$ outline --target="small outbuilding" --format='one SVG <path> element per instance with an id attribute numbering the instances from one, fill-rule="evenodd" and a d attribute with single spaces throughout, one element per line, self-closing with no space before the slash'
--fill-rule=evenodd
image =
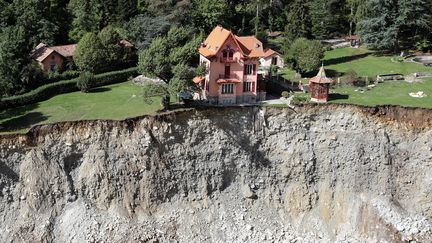
<path id="1" fill-rule="evenodd" d="M 326 77 L 324 66 L 322 66 L 319 71 L 318 74 L 309 81 L 309 90 L 312 102 L 322 103 L 326 103 L 328 101 L 329 91 L 330 86 L 334 81 L 331 79 Z"/>

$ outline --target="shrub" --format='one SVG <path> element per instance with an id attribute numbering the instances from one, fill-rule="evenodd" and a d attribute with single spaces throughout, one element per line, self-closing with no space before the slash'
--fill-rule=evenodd
<path id="1" fill-rule="evenodd" d="M 341 77 L 340 82 L 341 80 L 341 85 L 351 85 L 355 84 L 358 80 L 358 75 L 354 70 L 350 69 L 351 70 L 347 70 L 343 76 Z"/>
<path id="2" fill-rule="evenodd" d="M 290 95 L 288 91 L 283 91 L 281 94 L 282 97 L 284 98 L 288 98 Z"/>
<path id="3" fill-rule="evenodd" d="M 307 96 L 301 96 L 295 95 L 292 101 L 291 102 L 292 105 L 298 105 L 305 104 L 309 102 L 309 97 Z"/>
<path id="4" fill-rule="evenodd" d="M 93 82 L 94 82 L 94 75 L 90 72 L 83 72 L 78 79 L 77 84 L 77 88 L 82 92 L 87 93 L 91 87 Z"/>
<path id="5" fill-rule="evenodd" d="M 41 86 L 36 89 L 24 94 L 5 98 L 0 101 L 0 110 L 21 106 L 29 104 L 46 100 L 56 95 L 66 93 L 73 92 L 78 90 L 77 86 L 78 78 L 73 78 L 75 79 L 65 80 Z M 110 72 L 97 75 L 94 76 L 93 87 L 97 87 L 126 81 L 128 77 L 137 75 L 137 68 L 130 68 L 125 70 L 117 71 Z"/>
<path id="6" fill-rule="evenodd" d="M 287 50 L 285 57 L 286 62 L 291 65 L 292 68 L 298 72 L 303 73 L 315 70 L 319 68 L 321 64 L 321 60 L 324 56 L 324 52 L 323 45 L 317 40 L 308 40 L 304 38 L 300 38 L 295 40 Z"/>
<path id="7" fill-rule="evenodd" d="M 55 72 L 50 72 L 48 73 L 48 77 L 46 81 L 47 83 L 51 83 L 63 80 L 66 80 L 75 78 L 79 76 L 81 72 L 80 71 L 72 70 L 68 70 L 61 73 Z"/>

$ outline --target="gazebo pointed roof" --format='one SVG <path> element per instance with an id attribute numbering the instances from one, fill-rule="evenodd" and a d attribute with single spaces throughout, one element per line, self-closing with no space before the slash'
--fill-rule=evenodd
<path id="1" fill-rule="evenodd" d="M 322 65 L 317 75 L 311 79 L 310 78 L 310 82 L 317 83 L 332 83 L 335 82 L 331 79 L 326 77 L 325 68 L 324 70 L 324 65 Z"/>

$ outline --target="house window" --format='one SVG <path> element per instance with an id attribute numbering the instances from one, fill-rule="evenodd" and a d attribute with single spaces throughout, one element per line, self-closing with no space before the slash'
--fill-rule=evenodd
<path id="1" fill-rule="evenodd" d="M 253 87 L 253 82 L 249 81 L 247 81 L 243 83 L 243 92 L 253 92 L 252 85 Z"/>
<path id="2" fill-rule="evenodd" d="M 272 57 L 272 65 L 277 65 L 277 57 Z"/>
<path id="3" fill-rule="evenodd" d="M 227 84 L 222 84 L 222 94 L 233 94 L 234 92 L 234 84 L 230 83 L 225 83 Z"/>
<path id="4" fill-rule="evenodd" d="M 255 75 L 256 73 L 256 65 L 254 64 L 247 64 L 243 67 L 246 67 L 243 69 L 245 69 L 244 71 L 245 75 L 253 75 L 251 74 Z"/>

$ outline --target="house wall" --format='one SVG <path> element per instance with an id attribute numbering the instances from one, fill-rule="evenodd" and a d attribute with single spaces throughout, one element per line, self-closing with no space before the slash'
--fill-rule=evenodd
<path id="1" fill-rule="evenodd" d="M 282 57 L 280 55 L 274 54 L 274 55 L 264 58 L 262 58 L 260 59 L 261 67 L 265 67 L 270 68 L 271 64 L 272 64 L 272 60 L 273 56 L 277 57 L 277 66 L 280 68 L 284 68 L 284 61 Z"/>
<path id="2" fill-rule="evenodd" d="M 44 72 L 49 72 L 51 69 L 51 65 L 57 65 L 60 70 L 64 68 L 64 57 L 55 52 L 52 52 L 48 57 L 43 60 L 40 64 Z"/>
<path id="3" fill-rule="evenodd" d="M 243 56 L 232 38 L 229 37 L 217 55 L 209 60 L 201 56 L 200 61 L 203 62 L 208 63 L 209 67 L 209 72 L 206 76 L 206 80 L 209 84 L 209 90 L 207 93 L 207 97 L 211 103 L 215 103 L 224 104 L 231 103 L 254 102 L 256 97 L 257 77 L 257 72 L 252 75 L 244 75 L 244 65 L 249 64 L 256 64 L 256 71 L 260 65 L 258 59 L 249 59 L 245 61 L 242 61 Z M 220 75 L 225 75 L 225 66 L 230 65 L 230 75 L 231 75 L 242 82 L 235 84 L 234 94 L 221 94 L 222 85 L 217 83 L 217 81 L 220 77 Z M 235 51 L 233 57 L 235 61 L 227 63 L 220 60 L 223 58 L 223 51 L 228 46 Z M 253 92 L 243 93 L 243 82 L 250 81 L 255 83 L 255 89 Z"/>

